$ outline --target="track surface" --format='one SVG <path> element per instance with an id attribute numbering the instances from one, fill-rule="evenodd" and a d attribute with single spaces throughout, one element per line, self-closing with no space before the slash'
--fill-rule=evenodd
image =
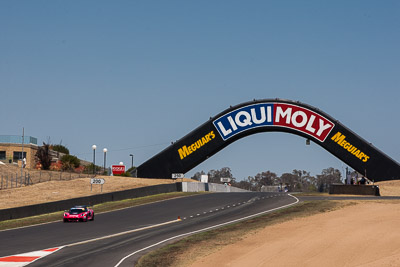
<path id="1" fill-rule="evenodd" d="M 124 257 L 134 252 L 170 238 L 241 218 L 294 203 L 298 200 L 284 193 L 271 193 L 247 192 L 245 193 L 213 193 L 169 200 L 102 214 L 96 214 L 95 221 L 84 223 L 65 223 L 59 222 L 36 226 L 0 232 L 0 257 L 49 248 L 63 246 L 67 246 L 58 252 L 32 263 L 28 266 L 115 266 Z M 77 245 L 72 244 L 114 234 L 159 224 L 166 222 L 171 222 L 170 224 Z M 133 266 L 135 261 L 150 250 L 144 250 L 131 256 L 122 262 L 119 266 Z M 176 221 L 179 215 L 182 221 Z"/>

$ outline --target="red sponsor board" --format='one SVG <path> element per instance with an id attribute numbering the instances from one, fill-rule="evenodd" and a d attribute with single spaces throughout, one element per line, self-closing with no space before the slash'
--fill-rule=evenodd
<path id="1" fill-rule="evenodd" d="M 312 111 L 302 107 L 290 104 L 276 103 L 274 106 L 274 110 L 275 118 L 274 125 L 281 126 L 293 129 L 299 131 L 303 132 L 314 137 L 320 141 L 323 142 L 333 128 L 334 124 L 324 117 Z"/>
<path id="2" fill-rule="evenodd" d="M 121 174 L 125 173 L 125 166 L 123 165 L 112 165 L 112 173 L 115 174 Z"/>

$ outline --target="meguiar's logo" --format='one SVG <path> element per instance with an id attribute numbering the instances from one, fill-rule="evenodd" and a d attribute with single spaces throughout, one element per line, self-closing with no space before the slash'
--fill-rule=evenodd
<path id="1" fill-rule="evenodd" d="M 202 147 L 209 142 L 215 138 L 214 130 L 210 132 L 192 144 L 188 146 L 185 145 L 179 149 L 178 150 L 179 155 L 181 160 Z"/>
<path id="2" fill-rule="evenodd" d="M 323 143 L 335 125 L 331 121 L 319 114 L 311 110 L 293 104 L 279 103 L 259 103 L 239 108 L 224 115 L 213 121 L 214 125 L 223 139 L 226 140 L 239 133 L 258 127 L 268 127 L 275 126 L 289 128 L 304 133 L 313 137 Z"/>
<path id="3" fill-rule="evenodd" d="M 350 153 L 356 157 L 364 162 L 368 162 L 366 161 L 371 157 L 362 152 L 356 147 L 352 145 L 352 144 L 345 140 L 346 136 L 341 133 L 342 132 L 337 132 L 331 139 Z"/>

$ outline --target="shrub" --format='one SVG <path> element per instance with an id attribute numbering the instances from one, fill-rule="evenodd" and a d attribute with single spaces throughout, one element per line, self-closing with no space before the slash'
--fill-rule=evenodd
<path id="1" fill-rule="evenodd" d="M 74 170 L 74 169 L 79 167 L 80 165 L 80 161 L 76 156 L 70 155 L 69 156 L 68 154 L 61 157 L 62 166 L 63 170 Z"/>
<path id="2" fill-rule="evenodd" d="M 69 154 L 69 149 L 66 147 L 60 144 L 58 145 L 52 145 L 51 149 L 58 152 L 66 154 Z"/>

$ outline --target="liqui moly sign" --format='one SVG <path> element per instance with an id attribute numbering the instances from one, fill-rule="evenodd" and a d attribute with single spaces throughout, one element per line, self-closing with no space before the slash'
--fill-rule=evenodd
<path id="1" fill-rule="evenodd" d="M 226 140 L 239 133 L 258 127 L 267 127 L 276 126 L 289 128 L 304 133 L 313 137 L 322 142 L 324 142 L 326 138 L 334 127 L 334 123 L 314 111 L 293 104 L 279 103 L 259 103 L 239 108 L 224 115 L 213 121 L 214 125 L 223 139 Z"/>

